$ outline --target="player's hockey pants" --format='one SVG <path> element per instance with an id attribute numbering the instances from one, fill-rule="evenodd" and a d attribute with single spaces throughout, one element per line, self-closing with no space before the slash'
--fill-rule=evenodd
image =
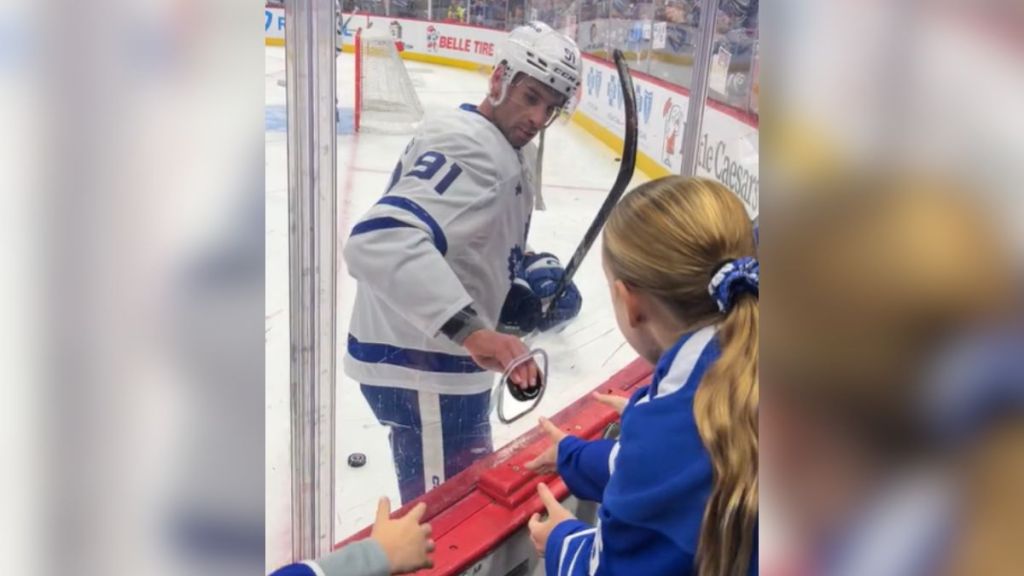
<path id="1" fill-rule="evenodd" d="M 493 451 L 489 417 L 490 391 L 469 395 L 451 395 L 361 384 L 361 390 L 380 423 L 390 427 L 390 440 L 402 502 L 409 502 L 465 469 L 472 463 Z"/>

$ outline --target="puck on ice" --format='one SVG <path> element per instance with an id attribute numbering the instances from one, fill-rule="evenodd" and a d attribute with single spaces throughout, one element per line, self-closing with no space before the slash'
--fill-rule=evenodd
<path id="1" fill-rule="evenodd" d="M 349 466 L 356 468 L 361 467 L 366 464 L 366 458 L 365 454 L 361 453 L 354 453 L 348 456 L 348 462 Z"/>

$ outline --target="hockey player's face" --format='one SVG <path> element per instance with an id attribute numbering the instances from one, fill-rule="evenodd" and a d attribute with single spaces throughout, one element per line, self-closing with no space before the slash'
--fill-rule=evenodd
<path id="1" fill-rule="evenodd" d="M 495 108 L 495 123 L 514 147 L 518 148 L 526 144 L 557 115 L 565 99 L 535 79 L 525 76 L 520 76 L 513 81 L 509 87 L 507 96 L 501 104 Z"/>

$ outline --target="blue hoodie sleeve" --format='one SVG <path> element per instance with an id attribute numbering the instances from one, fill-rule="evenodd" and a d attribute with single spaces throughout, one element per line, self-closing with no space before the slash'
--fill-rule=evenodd
<path id="1" fill-rule="evenodd" d="M 546 576 L 603 576 L 624 574 L 635 575 L 660 575 L 669 574 L 685 576 L 692 574 L 693 556 L 680 548 L 662 533 L 625 522 L 611 515 L 603 506 L 599 513 L 600 521 L 595 529 L 576 519 L 563 521 L 553 529 L 546 544 L 544 557 Z"/>
<path id="2" fill-rule="evenodd" d="M 573 519 L 561 522 L 552 530 L 547 541 L 544 555 L 546 576 L 558 576 L 574 574 L 587 574 L 589 570 L 589 560 L 594 541 L 596 529 L 581 521 Z"/>
<path id="3" fill-rule="evenodd" d="M 559 474 L 573 495 L 585 500 L 601 502 L 604 490 L 610 478 L 609 460 L 615 441 L 609 440 L 584 441 L 574 436 L 567 436 L 558 444 L 558 460 L 557 465 Z"/>

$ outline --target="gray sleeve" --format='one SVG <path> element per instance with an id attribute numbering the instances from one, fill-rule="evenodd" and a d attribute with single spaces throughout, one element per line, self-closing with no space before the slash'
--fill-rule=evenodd
<path id="1" fill-rule="evenodd" d="M 388 576 L 390 572 L 389 562 L 382 548 L 377 541 L 369 538 L 350 544 L 316 561 L 317 565 L 322 569 L 324 576 Z"/>

